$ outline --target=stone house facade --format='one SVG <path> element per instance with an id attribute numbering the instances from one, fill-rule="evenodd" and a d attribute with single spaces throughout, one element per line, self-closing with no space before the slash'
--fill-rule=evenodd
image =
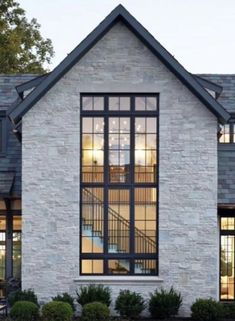
<path id="1" fill-rule="evenodd" d="M 233 167 L 235 135 L 233 121 L 235 93 L 235 75 L 191 75 L 140 24 L 121 4 L 77 47 L 49 74 L 36 77 L 31 75 L 8 77 L 14 84 L 10 85 L 2 75 L 2 88 L 7 84 L 8 99 L 6 105 L 2 104 L 2 132 L 7 143 L 2 144 L 4 168 L 1 172 L 4 192 L 2 196 L 2 244 L 5 254 L 2 264 L 2 278 L 21 276 L 23 288 L 33 288 L 43 303 L 61 291 L 73 294 L 79 286 L 92 283 L 109 285 L 115 299 L 120 289 L 127 288 L 142 293 L 145 298 L 157 288 L 168 288 L 172 286 L 183 295 L 183 306 L 179 314 L 188 316 L 192 302 L 199 297 L 212 297 L 219 300 L 235 300 L 234 266 L 235 262 L 234 247 L 235 227 L 234 214 L 235 196 Z M 5 238 L 6 233 L 11 236 L 10 241 Z M 0 97 L 7 94 L 3 89 Z"/>

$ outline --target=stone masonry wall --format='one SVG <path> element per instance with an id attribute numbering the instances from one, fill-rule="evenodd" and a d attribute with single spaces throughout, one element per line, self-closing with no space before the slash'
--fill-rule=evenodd
<path id="1" fill-rule="evenodd" d="M 73 292 L 80 284 L 95 282 L 111 285 L 114 299 L 120 288 L 129 288 L 143 293 L 145 297 L 158 286 L 168 288 L 172 285 L 183 294 L 184 302 L 181 314 L 187 316 L 191 303 L 198 297 L 211 297 L 218 298 L 218 247 L 217 206 L 217 120 L 208 110 L 122 23 L 118 23 L 24 116 L 23 123 L 23 264 L 23 288 L 34 288 L 42 301 L 48 300 L 51 296 L 63 291 Z M 159 277 L 79 277 L 79 143 L 79 96 L 80 92 L 153 92 L 160 93 L 160 152 L 159 237 Z"/>

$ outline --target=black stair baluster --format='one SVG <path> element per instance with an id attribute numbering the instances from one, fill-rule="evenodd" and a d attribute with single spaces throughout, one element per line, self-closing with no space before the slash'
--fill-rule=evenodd
<path id="1" fill-rule="evenodd" d="M 109 236 L 109 244 L 117 245 L 117 250 L 124 252 L 128 252 L 128 245 L 126 241 L 127 235 L 129 232 L 130 222 L 124 218 L 117 212 L 108 206 L 109 222 L 111 221 L 111 226 L 109 225 L 109 232 L 111 232 Z M 88 206 L 88 211 L 86 210 L 83 214 L 83 221 L 85 225 L 91 225 L 93 231 L 101 232 L 103 238 L 103 202 L 97 197 L 87 189 L 83 189 L 83 198 L 87 210 L 87 204 Z M 137 252 L 139 253 L 148 250 L 147 254 L 148 253 L 155 253 L 156 249 L 156 245 L 154 241 L 139 229 L 135 227 L 135 238 L 137 241 Z"/>

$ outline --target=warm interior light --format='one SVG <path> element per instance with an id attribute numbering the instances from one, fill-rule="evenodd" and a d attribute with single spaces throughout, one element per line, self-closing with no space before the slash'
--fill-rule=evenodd
<path id="1" fill-rule="evenodd" d="M 143 149 L 137 149 L 139 150 L 135 150 L 135 160 L 136 164 L 140 165 L 144 165 L 145 163 L 145 153 Z"/>

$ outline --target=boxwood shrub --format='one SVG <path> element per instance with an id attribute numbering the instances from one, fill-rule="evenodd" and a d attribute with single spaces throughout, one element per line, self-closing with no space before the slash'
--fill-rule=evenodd
<path id="1" fill-rule="evenodd" d="M 202 321 L 215 321 L 220 319 L 223 315 L 223 308 L 222 304 L 210 298 L 211 299 L 197 299 L 196 301 L 191 307 L 192 314 L 191 315 L 193 320 Z"/>
<path id="2" fill-rule="evenodd" d="M 13 306 L 11 309 L 10 314 L 11 318 L 16 321 L 33 321 L 38 319 L 39 315 L 39 309 L 37 305 L 35 303 L 27 301 L 17 301 Z"/>
<path id="3" fill-rule="evenodd" d="M 86 304 L 83 306 L 82 315 L 82 321 L 105 321 L 109 320 L 110 313 L 109 309 L 106 304 L 99 302 L 93 302 L 91 303 Z"/>
<path id="4" fill-rule="evenodd" d="M 42 307 L 42 316 L 44 321 L 71 321 L 73 315 L 73 311 L 71 306 L 69 303 L 57 301 L 53 301 L 46 304 Z"/>

